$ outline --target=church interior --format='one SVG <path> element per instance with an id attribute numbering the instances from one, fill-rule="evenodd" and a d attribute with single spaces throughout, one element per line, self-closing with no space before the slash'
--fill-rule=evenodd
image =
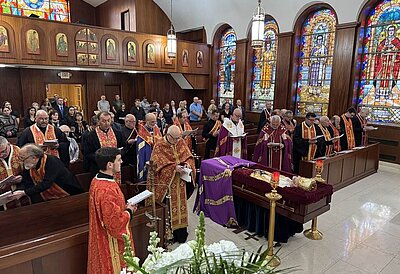
<path id="1" fill-rule="evenodd" d="M 131 230 L 135 255 L 143 262 L 149 254 L 148 245 L 151 231 L 157 231 L 162 247 L 173 252 L 189 241 L 198 241 L 199 212 L 205 212 L 206 245 L 226 240 L 248 253 L 257 252 L 260 246 L 268 249 L 264 265 L 271 272 L 242 272 L 247 273 L 400 273 L 400 0 L 299 0 L 293 1 L 253 0 L 0 0 L 0 274 L 167 273 L 173 272 L 134 272 L 125 267 L 122 234 L 118 236 L 118 245 L 104 249 L 120 248 L 119 255 L 102 257 L 112 261 L 113 271 L 91 266 L 92 200 L 93 183 L 102 171 L 97 149 L 106 147 L 118 148 L 123 163 L 118 171 L 115 157 L 111 160 L 113 176 L 103 178 L 117 183 L 124 199 L 121 210 L 130 214 L 127 231 Z M 65 177 L 53 183 L 42 173 L 53 156 L 62 163 L 81 191 L 73 193 L 61 183 Z M 133 209 L 127 200 L 147 189 L 154 194 Z M 161 139 L 172 153 L 156 153 Z M 178 232 L 183 228 L 186 234 L 181 242 Z M 74 143 L 76 155 L 72 157 Z"/>

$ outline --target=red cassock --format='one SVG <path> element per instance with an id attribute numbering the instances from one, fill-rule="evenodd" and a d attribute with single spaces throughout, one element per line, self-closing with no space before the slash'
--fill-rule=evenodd
<path id="1" fill-rule="evenodd" d="M 122 234 L 130 235 L 132 244 L 133 242 L 129 225 L 130 221 L 130 213 L 126 211 L 125 200 L 119 186 L 114 179 L 102 178 L 98 178 L 99 173 L 92 181 L 89 193 L 89 232 L 88 255 L 88 265 L 87 274 L 120 274 L 121 269 L 126 265 L 123 259 L 124 245 Z M 131 250 L 135 251 L 133 245 Z"/>

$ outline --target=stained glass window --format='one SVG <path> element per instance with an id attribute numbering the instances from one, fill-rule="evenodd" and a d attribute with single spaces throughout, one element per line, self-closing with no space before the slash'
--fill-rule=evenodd
<path id="1" fill-rule="evenodd" d="M 359 83 L 359 96 L 358 107 L 366 107 L 370 109 L 370 120 L 376 122 L 395 123 L 400 125 L 400 83 L 399 79 L 400 59 L 400 5 L 399 1 L 383 0 L 370 13 L 366 26 L 360 34 L 364 42 L 361 49 L 362 57 L 359 63 L 361 70 L 361 75 Z"/>
<path id="2" fill-rule="evenodd" d="M 263 109 L 268 101 L 272 103 L 274 99 L 275 83 L 276 66 L 277 46 L 278 42 L 277 37 L 278 31 L 278 27 L 274 19 L 268 19 L 264 25 L 264 42 L 261 48 L 253 50 L 252 88 L 252 111 L 259 111 Z"/>
<path id="3" fill-rule="evenodd" d="M 305 21 L 302 27 L 302 31 L 300 39 L 300 49 L 297 88 L 296 101 L 296 115 L 303 116 L 308 112 L 313 112 L 319 115 L 327 115 L 328 109 L 333 57 L 335 39 L 336 17 L 334 11 L 327 9 L 322 9 L 311 14 Z"/>
<path id="4" fill-rule="evenodd" d="M 57 21 L 69 22 L 69 16 L 70 12 L 69 7 L 68 0 L 0 0 L 0 13 L 10 14 L 22 16 L 29 16 L 32 14 L 37 15 L 39 18 Z"/>
<path id="5" fill-rule="evenodd" d="M 232 28 L 229 28 L 222 33 L 219 45 L 219 57 L 218 76 L 217 87 L 219 102 L 220 107 L 228 99 L 232 100 L 234 97 L 234 85 L 235 73 L 236 51 L 236 34 Z"/>

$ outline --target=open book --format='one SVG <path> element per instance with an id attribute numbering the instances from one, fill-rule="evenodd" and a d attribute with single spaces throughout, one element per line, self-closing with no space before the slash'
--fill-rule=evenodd
<path id="1" fill-rule="evenodd" d="M 152 195 L 154 194 L 148 190 L 146 190 L 136 195 L 129 199 L 128 200 L 127 202 L 134 205 L 137 204 L 146 199 Z"/>
<path id="2" fill-rule="evenodd" d="M 196 134 L 196 133 L 198 129 L 197 127 L 196 129 L 184 131 L 182 134 L 182 138 L 183 138 L 190 135 Z"/>
<path id="3" fill-rule="evenodd" d="M 44 145 L 42 146 L 53 147 L 57 145 L 58 145 L 58 139 L 53 139 L 55 140 L 45 140 L 43 144 Z"/>
<path id="4" fill-rule="evenodd" d="M 339 139 L 345 135 L 343 134 L 342 133 L 341 135 L 334 137 L 329 140 L 330 141 L 337 139 Z"/>
<path id="5" fill-rule="evenodd" d="M 246 133 L 244 133 L 241 135 L 234 135 L 228 137 L 235 138 L 243 138 L 247 135 L 247 131 Z"/>
<path id="6" fill-rule="evenodd" d="M 5 204 L 10 201 L 12 200 L 10 199 L 13 195 L 14 194 L 10 191 L 8 191 L 0 195 L 0 203 L 1 205 Z"/>
<path id="7" fill-rule="evenodd" d="M 15 177 L 17 176 L 11 175 L 9 176 L 3 180 L 1 181 L 0 182 L 0 189 L 6 187 L 8 185 L 13 183 L 15 179 Z"/>
<path id="8" fill-rule="evenodd" d="M 192 169 L 190 168 L 184 167 L 180 177 L 183 181 L 187 182 L 191 182 L 192 178 L 191 175 Z"/>

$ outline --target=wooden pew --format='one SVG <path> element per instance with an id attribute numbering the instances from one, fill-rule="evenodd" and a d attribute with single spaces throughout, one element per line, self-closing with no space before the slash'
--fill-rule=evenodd
<path id="1" fill-rule="evenodd" d="M 358 150 L 354 150 L 348 153 L 335 155 L 337 156 L 329 157 L 324 160 L 324 168 L 322 173 L 322 177 L 327 180 L 328 183 L 332 185 L 335 191 L 354 183 L 355 182 L 372 174 L 377 172 L 379 163 L 379 143 L 375 143 Z M 301 161 L 300 166 L 299 175 L 306 177 L 313 177 L 316 175 L 315 168 L 315 161 Z"/>
<path id="2" fill-rule="evenodd" d="M 88 233 L 88 192 L 79 195 L 19 208 L 0 213 L 0 228 L 2 232 L 0 239 L 0 273 L 5 274 L 71 274 L 86 273 Z M 149 222 L 144 212 L 151 212 L 151 208 L 138 208 L 131 223 L 134 241 L 137 255 L 143 260 L 147 255 L 147 245 L 151 228 L 145 225 Z M 164 240 L 165 222 L 161 221 L 157 230 L 162 243 Z M 166 211 L 164 205 L 157 205 L 157 216 L 164 220 Z"/>

